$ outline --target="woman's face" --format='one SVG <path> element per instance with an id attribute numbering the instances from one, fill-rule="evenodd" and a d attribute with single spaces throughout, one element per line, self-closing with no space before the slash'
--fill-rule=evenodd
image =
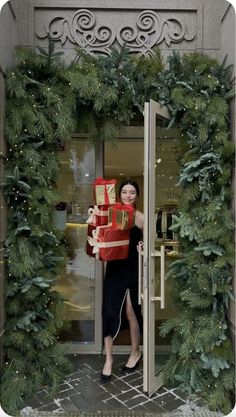
<path id="1" fill-rule="evenodd" d="M 121 202 L 124 204 L 133 204 L 136 202 L 137 198 L 137 192 L 134 186 L 130 184 L 126 184 L 121 190 L 120 199 L 121 197 Z"/>

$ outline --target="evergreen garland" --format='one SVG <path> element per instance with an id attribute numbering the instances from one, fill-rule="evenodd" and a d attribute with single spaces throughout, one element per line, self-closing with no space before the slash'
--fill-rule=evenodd
<path id="1" fill-rule="evenodd" d="M 225 59 L 221 66 L 216 61 L 203 54 L 193 53 L 180 58 L 179 54 L 173 54 L 169 60 L 171 73 L 170 82 L 164 83 L 163 100 L 172 111 L 172 116 L 176 125 L 182 130 L 182 136 L 185 141 L 185 154 L 183 158 L 179 182 L 182 189 L 179 210 L 172 228 L 178 235 L 182 252 L 182 258 L 172 263 L 168 277 L 172 282 L 174 298 L 179 307 L 178 317 L 169 320 L 160 327 L 162 336 L 172 332 L 172 341 L 173 353 L 164 370 L 166 382 L 177 384 L 190 394 L 196 393 L 205 400 L 210 408 L 227 413 L 231 412 L 234 402 L 234 359 L 227 314 L 231 294 L 232 266 L 234 257 L 233 232 L 233 223 L 230 210 L 231 200 L 231 170 L 234 147 L 230 140 L 228 99 L 233 96 L 231 83 L 232 67 L 225 67 Z"/>
<path id="2" fill-rule="evenodd" d="M 182 130 L 181 171 L 179 182 L 183 192 L 173 228 L 177 233 L 181 244 L 182 258 L 172 263 L 169 277 L 180 313 L 177 317 L 164 323 L 161 328 L 162 335 L 173 332 L 172 355 L 165 367 L 165 380 L 181 387 L 190 394 L 195 392 L 213 409 L 228 413 L 232 408 L 234 378 L 233 373 L 233 352 L 227 315 L 230 297 L 233 255 L 232 235 L 233 225 L 230 210 L 230 187 L 233 146 L 230 139 L 228 101 L 233 95 L 231 78 L 232 68 L 224 60 L 222 64 L 202 53 L 191 53 L 180 57 L 178 53 L 173 53 L 168 59 L 168 69 L 164 65 L 159 50 L 155 50 L 151 57 L 131 57 L 125 47 L 119 52 L 113 48 L 109 57 L 93 57 L 79 49 L 75 60 L 68 66 L 63 65 L 58 54 L 54 52 L 53 44 L 49 41 L 49 51 L 39 48 L 40 55 L 28 49 L 18 49 L 18 63 L 14 72 L 9 72 L 6 80 L 7 96 L 7 108 L 6 133 L 9 148 L 7 157 L 4 190 L 9 210 L 7 239 L 6 243 L 7 277 L 6 295 L 7 319 L 4 340 L 6 363 L 3 370 L 2 387 L 2 403 L 6 411 L 12 412 L 20 407 L 24 398 L 30 397 L 42 384 L 57 383 L 62 374 L 66 360 L 55 351 L 61 349 L 56 340 L 56 334 L 62 323 L 60 319 L 61 298 L 52 288 L 63 255 L 61 237 L 52 225 L 52 208 L 56 201 L 55 185 L 59 169 L 55 151 L 57 142 L 69 140 L 74 131 L 87 131 L 94 145 L 100 140 L 114 140 L 119 129 L 133 121 L 142 120 L 144 101 L 151 98 L 169 107 L 172 117 L 170 126 L 174 125 Z M 19 382 L 14 393 L 10 388 L 14 382 Z"/>
<path id="3" fill-rule="evenodd" d="M 55 189 L 55 183 L 60 169 L 56 154 L 56 143 L 60 140 L 66 140 L 74 127 L 74 95 L 65 89 L 65 83 L 60 80 L 60 67 L 57 62 L 57 57 L 50 42 L 48 56 L 45 52 L 39 56 L 29 50 L 18 50 L 18 67 L 8 74 L 6 81 L 7 102 L 5 131 L 8 142 L 8 151 L 3 189 L 8 207 L 8 221 L 7 238 L 5 243 L 6 271 L 7 278 L 5 295 L 6 317 L 5 331 L 3 335 L 3 341 L 5 357 L 1 383 L 1 403 L 4 410 L 10 414 L 15 413 L 23 404 L 25 399 L 31 397 L 44 385 L 50 386 L 53 393 L 65 374 L 71 370 L 71 366 L 65 356 L 65 349 L 58 342 L 58 333 L 63 324 L 61 311 L 63 306 L 63 299 L 53 288 L 54 281 L 63 267 L 65 254 L 60 233 L 53 227 L 52 218 L 53 208 L 58 199 Z"/>

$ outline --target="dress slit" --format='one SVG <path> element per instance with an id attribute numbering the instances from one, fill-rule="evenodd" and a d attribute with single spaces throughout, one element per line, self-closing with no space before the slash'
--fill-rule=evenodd
<path id="1" fill-rule="evenodd" d="M 125 300 L 126 300 L 129 289 L 127 289 L 123 298 L 122 303 L 120 308 L 119 317 L 119 321 L 117 330 L 113 338 L 113 340 L 116 338 L 120 330 L 122 317 L 122 312 L 124 305 Z"/>

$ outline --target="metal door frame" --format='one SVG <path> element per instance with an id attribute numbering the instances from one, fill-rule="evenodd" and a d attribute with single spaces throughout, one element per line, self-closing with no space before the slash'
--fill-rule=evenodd
<path id="1" fill-rule="evenodd" d="M 156 116 L 166 120 L 170 119 L 170 113 L 166 106 L 162 106 L 153 100 L 145 103 L 144 112 L 144 234 L 143 257 L 143 318 L 144 322 L 143 341 L 143 390 L 150 395 L 163 385 L 163 380 L 162 375 L 155 376 L 155 332 L 153 331 L 155 322 L 155 304 L 154 299 L 163 300 L 164 294 L 164 288 L 160 297 L 155 297 L 154 291 L 155 283 L 155 218 L 155 166 L 156 144 Z"/>

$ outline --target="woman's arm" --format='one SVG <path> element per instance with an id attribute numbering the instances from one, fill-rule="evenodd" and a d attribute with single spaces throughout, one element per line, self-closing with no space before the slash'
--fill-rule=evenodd
<path id="1" fill-rule="evenodd" d="M 136 210 L 135 215 L 135 224 L 138 228 L 143 229 L 143 225 L 144 217 L 143 213 L 138 210 Z"/>

